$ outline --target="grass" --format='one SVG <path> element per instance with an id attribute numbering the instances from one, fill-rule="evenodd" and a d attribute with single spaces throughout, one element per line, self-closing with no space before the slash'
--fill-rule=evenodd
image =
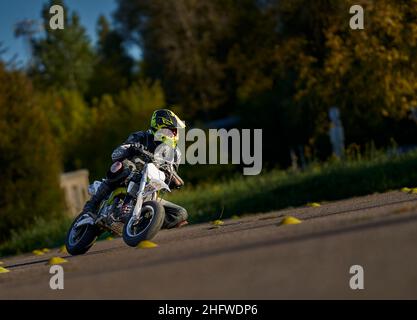
<path id="1" fill-rule="evenodd" d="M 64 243 L 67 230 L 71 223 L 72 222 L 70 218 L 64 218 L 60 220 L 46 221 L 42 219 L 38 219 L 31 228 L 17 232 L 12 232 L 12 235 L 10 239 L 0 245 L 0 256 L 7 255 L 32 251 L 32 250 L 37 249 L 56 247 L 61 245 Z"/>
<path id="2" fill-rule="evenodd" d="M 257 176 L 238 177 L 227 182 L 189 188 L 171 195 L 167 199 L 186 207 L 190 215 L 190 222 L 200 222 L 218 219 L 221 211 L 224 218 L 237 215 L 281 209 L 293 206 L 304 205 L 309 202 L 317 202 L 340 199 L 396 189 L 406 186 L 417 185 L 417 153 L 413 152 L 394 157 L 380 156 L 372 160 L 362 160 L 311 165 L 307 170 L 297 173 L 287 171 L 273 170 Z"/>
<path id="3" fill-rule="evenodd" d="M 65 218 L 46 221 L 42 219 L 38 219 L 30 229 L 17 232 L 12 232 L 12 235 L 10 239 L 0 245 L 0 256 L 2 256 L 30 252 L 36 249 L 51 248 L 62 246 L 65 242 L 65 238 L 68 230 L 74 218 L 66 217 Z M 110 232 L 105 232 L 100 236 L 98 240 L 102 240 L 109 236 Z"/>
<path id="4" fill-rule="evenodd" d="M 189 213 L 189 221 L 195 223 L 219 219 L 221 214 L 223 218 L 247 214 L 275 210 L 295 206 L 304 205 L 309 202 L 317 202 L 340 199 L 397 189 L 407 186 L 417 185 L 417 152 L 413 152 L 394 157 L 378 156 L 371 160 L 361 160 L 342 162 L 338 161 L 321 164 L 314 164 L 302 172 L 295 172 L 278 170 L 264 171 L 260 176 L 242 176 L 233 178 L 228 181 L 201 185 L 195 187 L 191 186 L 167 196 L 167 199 L 185 207 Z M 35 249 L 62 245 L 72 219 L 66 218 L 60 220 L 48 221 L 38 220 L 32 228 L 18 233 L 14 233 L 9 241 L 0 244 L 0 255 L 12 254 L 31 251 Z"/>

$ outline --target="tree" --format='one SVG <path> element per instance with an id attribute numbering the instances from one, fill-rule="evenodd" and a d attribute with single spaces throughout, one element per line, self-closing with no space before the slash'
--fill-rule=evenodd
<path id="1" fill-rule="evenodd" d="M 92 126 L 91 109 L 87 104 L 81 94 L 77 91 L 64 89 L 48 89 L 44 91 L 36 92 L 35 97 L 47 116 L 52 132 L 59 147 L 60 155 L 63 160 L 64 171 L 69 171 L 82 168 L 82 162 L 76 151 L 79 144 L 84 144 L 83 140 Z"/>
<path id="2" fill-rule="evenodd" d="M 13 230 L 17 230 L 27 227 L 37 218 L 41 217 L 47 219 L 61 214 L 62 204 L 59 184 L 60 158 L 44 112 L 34 98 L 31 83 L 24 75 L 16 71 L 6 71 L 4 65 L 0 63 L 0 120 L 0 182 L 0 241 L 6 240 Z"/>
<path id="3" fill-rule="evenodd" d="M 289 150 L 307 144 L 311 147 L 320 147 L 320 158 L 325 158 L 329 150 L 328 135 L 329 126 L 328 109 L 338 105 L 345 126 L 346 142 L 364 144 L 376 139 L 377 146 L 387 145 L 397 130 L 386 130 L 387 126 L 403 128 L 402 123 L 410 111 L 417 106 L 416 85 L 417 1 L 373 0 L 357 1 L 365 9 L 365 30 L 352 30 L 349 26 L 351 1 L 309 0 L 280 1 L 276 0 L 199 0 L 168 0 L 138 1 L 119 0 L 119 6 L 115 17 L 127 41 L 133 41 L 142 47 L 143 55 L 143 73 L 153 79 L 160 79 L 168 102 L 179 104 L 190 118 L 208 119 L 239 113 L 245 126 L 261 126 L 265 131 L 264 145 L 270 147 L 264 158 L 275 165 L 277 161 L 284 165 L 289 158 Z"/>
<path id="4" fill-rule="evenodd" d="M 69 14 L 69 11 L 61 0 L 51 0 L 49 4 L 45 4 L 42 14 L 44 24 L 45 36 L 39 39 L 32 39 L 33 52 L 34 58 L 33 65 L 31 73 L 35 80 L 36 84 L 43 88 L 47 87 L 60 88 L 75 90 L 85 93 L 88 88 L 88 83 L 92 74 L 95 57 L 85 30 L 80 24 L 79 17 L 76 13 Z M 65 18 L 65 28 L 53 30 L 49 26 L 49 18 L 50 20 L 49 8 L 54 4 L 58 4 L 64 6 Z"/>
<path id="5" fill-rule="evenodd" d="M 99 97 L 104 94 L 114 94 L 128 87 L 131 81 L 132 76 L 133 60 L 127 53 L 123 42 L 123 38 L 116 30 L 112 29 L 108 21 L 104 16 L 100 16 L 97 23 L 98 44 L 96 50 L 97 59 L 94 67 L 93 74 L 90 80 L 88 96 L 89 96 L 90 100 L 94 97 Z"/>
<path id="6" fill-rule="evenodd" d="M 106 94 L 95 100 L 91 109 L 91 116 L 88 118 L 89 122 L 89 126 L 85 133 L 73 152 L 73 157 L 77 158 L 82 166 L 88 168 L 93 178 L 102 178 L 108 169 L 111 162 L 110 156 L 113 150 L 124 141 L 133 132 L 149 128 L 151 116 L 154 110 L 165 106 L 164 94 L 158 82 L 140 81 L 134 83 L 128 88 L 121 91 L 120 93 L 112 95 Z"/>
<path id="7" fill-rule="evenodd" d="M 294 102 L 312 110 L 317 114 L 315 128 L 316 135 L 326 131 L 326 112 L 332 105 L 340 106 L 345 125 L 348 140 L 363 143 L 382 136 L 386 143 L 389 138 L 383 127 L 386 119 L 390 118 L 398 120 L 404 118 L 409 110 L 417 106 L 416 94 L 417 66 L 416 62 L 417 30 L 415 20 L 417 16 L 416 1 L 400 2 L 389 0 L 359 2 L 364 8 L 366 13 L 364 30 L 356 31 L 350 29 L 348 22 L 350 18 L 349 10 L 351 1 L 330 2 L 326 1 L 314 2 L 317 13 L 305 15 L 299 14 L 304 10 L 310 9 L 306 1 L 299 0 L 290 2 L 282 2 L 279 7 L 281 16 L 285 17 L 282 39 L 277 51 L 276 56 L 285 68 L 294 72 L 296 89 L 293 96 Z M 294 25 L 290 19 L 296 19 L 298 28 L 294 30 L 289 28 Z"/>
<path id="8" fill-rule="evenodd" d="M 181 104 L 190 116 L 195 115 L 207 117 L 228 101 L 222 86 L 224 82 L 224 64 L 226 57 L 223 52 L 222 39 L 227 38 L 229 29 L 227 15 L 232 10 L 224 10 L 219 1 L 199 1 L 191 0 L 169 1 L 158 0 L 152 1 L 128 1 L 120 0 L 116 18 L 124 33 L 141 45 L 144 59 L 143 67 L 145 76 L 160 80 L 167 96 L 168 103 Z"/>

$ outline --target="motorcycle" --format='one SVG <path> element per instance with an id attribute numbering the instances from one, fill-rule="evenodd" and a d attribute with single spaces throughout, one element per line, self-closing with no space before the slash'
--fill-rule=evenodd
<path id="1" fill-rule="evenodd" d="M 168 160 L 166 156 L 157 156 L 142 149 L 139 155 L 127 161 L 131 169 L 129 175 L 119 188 L 115 189 L 108 197 L 100 203 L 96 220 L 87 214 L 81 214 L 76 217 L 69 230 L 65 242 L 68 253 L 72 255 L 84 254 L 92 247 L 97 239 L 103 232 L 108 231 L 122 237 L 125 243 L 135 248 L 141 241 L 153 239 L 162 226 L 165 218 L 165 210 L 158 200 L 163 192 L 172 192 L 166 182 L 167 173 L 171 175 L 168 180 L 172 179 L 173 169 L 173 161 Z M 89 188 L 89 193 L 93 196 L 102 182 L 96 180 Z"/>

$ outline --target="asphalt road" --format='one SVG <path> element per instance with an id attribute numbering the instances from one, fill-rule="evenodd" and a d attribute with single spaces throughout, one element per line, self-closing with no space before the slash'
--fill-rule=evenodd
<path id="1" fill-rule="evenodd" d="M 383 194 L 377 194 L 324 204 L 318 208 L 304 207 L 248 216 L 235 220 L 225 220 L 225 225 L 215 228 L 209 224 L 190 225 L 179 229 L 162 231 L 152 240 L 159 245 L 151 250 L 126 247 L 121 239 L 98 242 L 86 255 L 74 257 L 59 253 L 57 248 L 42 256 L 28 254 L 0 259 L 10 273 L 0 273 L 0 299 L 185 299 L 405 299 L 417 299 L 417 195 L 394 191 Z M 63 256 L 69 261 L 62 265 L 65 273 L 64 290 L 51 290 L 49 286 L 50 277 L 48 259 L 53 256 Z M 364 270 L 364 290 L 352 290 L 348 284 L 352 276 L 349 272 L 351 265 L 361 265 Z M 303 220 L 300 225 L 278 225 L 284 215 L 291 215 Z"/>

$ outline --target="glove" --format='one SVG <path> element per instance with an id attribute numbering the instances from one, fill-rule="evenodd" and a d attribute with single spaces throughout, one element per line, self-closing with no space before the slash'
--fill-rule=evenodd
<path id="1" fill-rule="evenodd" d="M 128 151 L 129 146 L 127 145 L 124 145 L 120 146 L 114 150 L 111 156 L 113 162 L 120 161 L 121 161 L 127 157 L 128 157 L 129 153 L 129 149 Z"/>
<path id="2" fill-rule="evenodd" d="M 132 149 L 137 152 L 141 152 L 145 151 L 145 150 L 144 146 L 140 143 L 135 143 L 131 144 L 131 149 Z"/>
<path id="3" fill-rule="evenodd" d="M 178 174 L 174 173 L 172 177 L 171 184 L 174 188 L 179 189 L 184 185 L 184 181 L 180 178 Z"/>

